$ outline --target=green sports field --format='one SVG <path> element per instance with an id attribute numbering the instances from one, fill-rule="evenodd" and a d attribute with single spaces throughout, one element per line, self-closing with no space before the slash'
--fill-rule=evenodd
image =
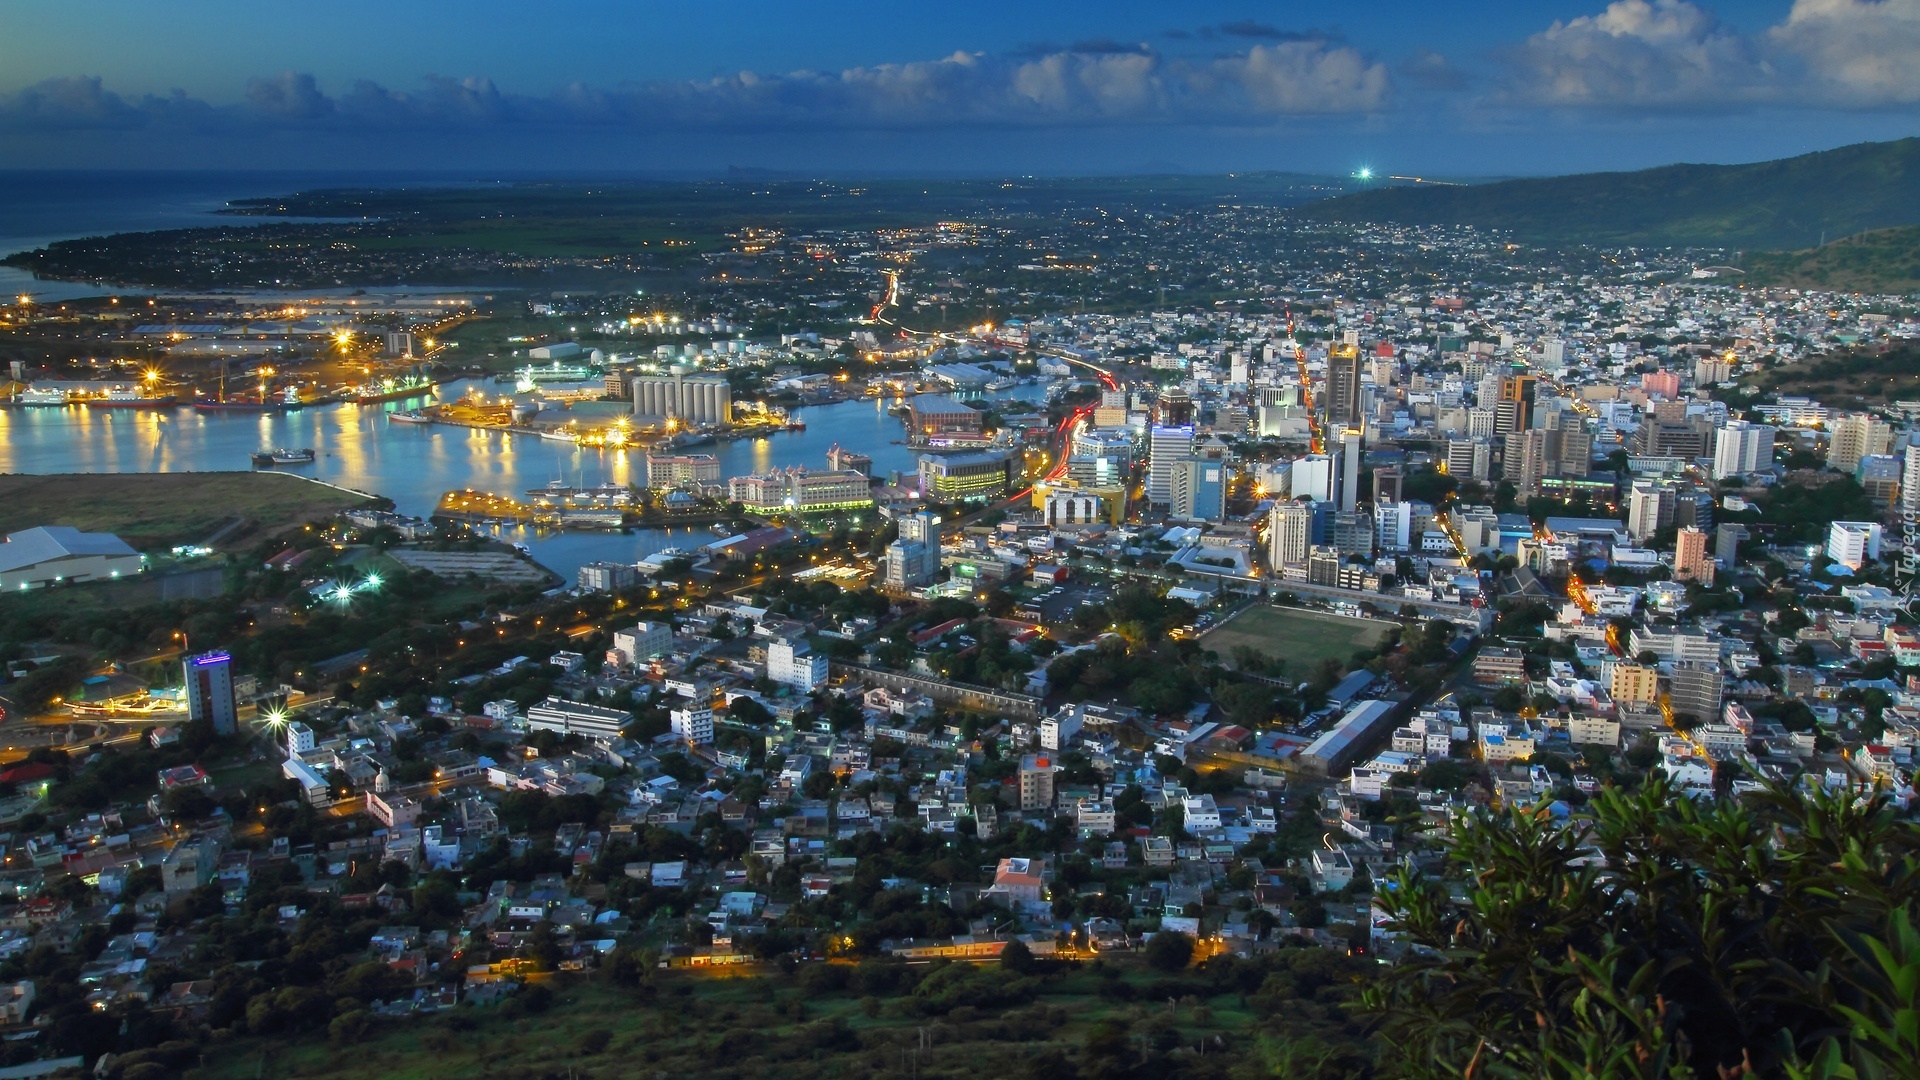
<path id="1" fill-rule="evenodd" d="M 1288 677 L 1305 678 L 1328 657 L 1345 663 L 1355 652 L 1376 646 L 1395 624 L 1391 621 L 1345 617 L 1298 608 L 1259 605 L 1246 609 L 1200 637 L 1201 646 L 1214 652 L 1230 664 L 1236 651 L 1245 645 L 1269 657 L 1286 661 Z"/>

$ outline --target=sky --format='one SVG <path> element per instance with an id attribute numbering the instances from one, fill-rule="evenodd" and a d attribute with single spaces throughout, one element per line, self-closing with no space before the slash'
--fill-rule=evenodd
<path id="1" fill-rule="evenodd" d="M 1565 0 L 1204 2 L 676 0 L 319 0 L 5 0 L 0 41 L 0 168 L 472 170 L 529 173 L 709 173 L 735 166 L 819 174 L 1048 174 L 1259 170 L 1452 176 L 1529 175 L 1643 167 L 1677 161 L 1747 162 L 1920 132 L 1920 0 Z"/>

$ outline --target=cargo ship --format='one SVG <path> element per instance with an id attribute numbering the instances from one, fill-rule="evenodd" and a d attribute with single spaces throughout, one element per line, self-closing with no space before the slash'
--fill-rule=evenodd
<path id="1" fill-rule="evenodd" d="M 264 450 L 253 453 L 250 460 L 257 466 L 311 464 L 317 456 L 312 448 L 293 449 L 281 448 L 272 450 Z"/>
<path id="2" fill-rule="evenodd" d="M 433 394 L 435 384 L 430 375 L 416 368 L 399 377 L 388 376 L 349 388 L 342 399 L 352 403 L 369 404 L 416 396 Z"/>
<path id="3" fill-rule="evenodd" d="M 172 394 L 145 394 L 137 390 L 116 388 L 105 392 L 102 396 L 82 399 L 80 403 L 92 408 L 155 408 L 176 405 L 177 397 Z"/>

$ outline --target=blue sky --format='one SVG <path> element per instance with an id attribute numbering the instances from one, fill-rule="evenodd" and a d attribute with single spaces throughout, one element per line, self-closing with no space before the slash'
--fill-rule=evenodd
<path id="1" fill-rule="evenodd" d="M 1525 174 L 1636 167 L 1676 160 L 1752 160 L 1914 133 L 1920 107 L 1920 0 L 1678 0 L 1283 3 L 903 3 L 724 0 L 661 2 L 345 0 L 300 5 L 279 0 L 8 0 L 0 49 L 0 168 L 80 166 L 678 171 L 744 166 L 832 172 L 1125 172 L 1144 168 L 1229 169 Z"/>

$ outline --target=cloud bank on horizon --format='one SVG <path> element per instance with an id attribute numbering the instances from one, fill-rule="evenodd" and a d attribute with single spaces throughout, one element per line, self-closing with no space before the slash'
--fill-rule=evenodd
<path id="1" fill-rule="evenodd" d="M 1596 13 L 1560 20 L 1520 40 L 1491 44 L 1478 56 L 1450 56 L 1423 47 L 1396 59 L 1330 31 L 1293 31 L 1250 20 L 1165 35 L 1172 47 L 1098 40 L 825 70 L 752 72 L 704 80 L 648 79 L 596 86 L 578 81 L 544 94 L 503 88 L 486 76 L 428 75 L 406 89 L 363 79 L 332 89 L 300 70 L 254 76 L 227 100 L 119 89 L 95 74 L 50 78 L 0 94 L 0 144 L 30 138 L 41 148 L 132 132 L 227 139 L 257 133 L 592 130 L 613 133 L 900 132 L 1179 129 L 1208 131 L 1313 130 L 1419 122 L 1473 129 L 1547 111 L 1589 119 L 1773 109 L 1911 113 L 1920 96 L 1920 0 L 1795 0 L 1783 20 L 1758 32 L 1738 30 L 1693 0 L 1615 0 Z"/>

